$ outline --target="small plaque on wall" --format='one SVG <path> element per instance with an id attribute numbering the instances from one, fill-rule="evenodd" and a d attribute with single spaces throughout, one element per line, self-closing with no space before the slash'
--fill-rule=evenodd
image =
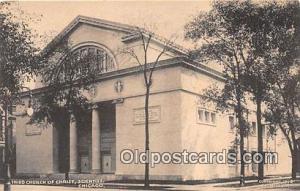
<path id="1" fill-rule="evenodd" d="M 161 107 L 159 106 L 150 106 L 149 109 L 149 122 L 151 123 L 160 122 L 161 120 Z M 145 108 L 138 108 L 133 110 L 134 114 L 133 112 L 134 118 L 133 123 L 136 124 L 144 124 L 145 122 Z"/>
<path id="2" fill-rule="evenodd" d="M 26 136 L 41 135 L 42 128 L 41 124 L 26 124 L 25 129 L 25 134 Z"/>

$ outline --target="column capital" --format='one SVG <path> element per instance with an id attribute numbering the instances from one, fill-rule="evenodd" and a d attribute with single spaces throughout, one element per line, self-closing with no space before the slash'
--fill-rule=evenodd
<path id="1" fill-rule="evenodd" d="M 76 122 L 76 120 L 74 112 L 69 112 L 70 120 L 70 122 Z"/>
<path id="2" fill-rule="evenodd" d="M 99 108 L 98 104 L 94 103 L 95 104 L 90 104 L 92 105 L 88 108 L 92 110 L 94 109 L 98 109 Z"/>
<path id="3" fill-rule="evenodd" d="M 69 116 L 74 116 L 74 110 L 71 108 L 67 108 L 67 112 L 71 115 Z"/>
<path id="4" fill-rule="evenodd" d="M 113 102 L 111 103 L 116 104 L 122 104 L 124 102 L 124 98 L 120 98 L 113 100 Z"/>

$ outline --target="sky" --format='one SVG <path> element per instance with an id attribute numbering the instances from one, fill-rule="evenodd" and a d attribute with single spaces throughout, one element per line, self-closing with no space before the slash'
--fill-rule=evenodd
<path id="1" fill-rule="evenodd" d="M 183 40 L 184 29 L 184 25 L 194 17 L 201 11 L 208 11 L 210 8 L 210 0 L 186 1 L 158 1 L 154 0 L 150 1 L 126 1 L 121 1 L 42 1 L 21 1 L 15 3 L 16 14 L 21 20 L 26 15 L 36 18 L 30 25 L 38 34 L 47 36 L 46 40 L 37 42 L 38 46 L 42 47 L 61 31 L 78 15 L 88 16 L 127 24 L 149 28 L 155 32 L 167 38 L 177 36 L 176 43 L 180 44 L 186 47 L 190 47 L 191 43 Z"/>

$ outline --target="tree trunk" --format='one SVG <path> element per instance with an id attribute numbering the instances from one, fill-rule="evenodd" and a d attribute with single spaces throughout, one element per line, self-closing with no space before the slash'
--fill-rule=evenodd
<path id="1" fill-rule="evenodd" d="M 245 166 L 243 158 L 244 152 L 244 131 L 243 127 L 240 126 L 240 156 L 241 160 L 240 175 L 240 186 L 244 186 L 245 182 L 245 169 L 244 165 Z"/>
<path id="2" fill-rule="evenodd" d="M 256 113 L 257 121 L 257 128 L 258 136 L 257 134 L 258 146 L 258 153 L 259 153 L 263 156 L 264 156 L 263 151 L 263 129 L 262 120 L 261 105 L 262 103 L 260 98 L 256 98 L 256 103 L 257 109 Z M 264 178 L 264 161 L 258 164 L 258 178 L 259 180 L 263 180 Z"/>
<path id="3" fill-rule="evenodd" d="M 289 123 L 289 125 L 291 132 L 291 139 L 292 139 L 291 141 L 293 146 L 293 150 L 291 151 L 292 157 L 292 179 L 295 180 L 296 178 L 297 169 L 298 171 L 297 166 L 298 166 L 297 161 L 298 148 L 295 132 L 294 120 L 293 119 L 290 114 L 289 116 L 290 120 L 288 123 Z M 292 115 L 292 116 L 296 116 L 294 115 Z"/>
<path id="4" fill-rule="evenodd" d="M 149 101 L 150 91 L 150 87 L 147 83 L 146 85 L 146 89 L 145 104 L 145 152 L 147 156 L 149 152 Z M 150 161 L 146 160 L 145 165 L 145 175 L 144 186 L 145 188 L 149 188 L 150 187 L 149 178 L 149 162 Z"/>
<path id="5" fill-rule="evenodd" d="M 297 157 L 298 150 L 295 148 L 297 148 L 295 144 L 294 143 L 294 148 L 292 154 L 292 179 L 295 180 L 296 180 L 296 178 L 298 167 L 297 160 L 298 162 Z"/>
<path id="6" fill-rule="evenodd" d="M 240 132 L 240 157 L 241 161 L 240 172 L 240 186 L 244 186 L 245 182 L 245 170 L 243 158 L 244 152 L 244 126 L 242 116 L 242 110 L 241 103 L 240 99 L 238 99 L 237 110 L 238 123 Z"/>
<path id="7" fill-rule="evenodd" d="M 236 110 L 235 112 L 237 113 L 238 123 L 240 135 L 240 157 L 241 161 L 240 172 L 240 186 L 244 186 L 245 182 L 245 161 L 243 160 L 244 150 L 244 122 L 243 117 L 242 98 L 242 94 L 243 96 L 241 85 L 241 81 L 240 76 L 241 78 L 241 72 L 239 60 L 238 60 L 236 55 L 235 54 L 236 64 L 236 70 L 238 71 L 232 71 L 234 72 L 236 87 L 235 86 L 236 93 L 236 97 L 237 105 Z"/>

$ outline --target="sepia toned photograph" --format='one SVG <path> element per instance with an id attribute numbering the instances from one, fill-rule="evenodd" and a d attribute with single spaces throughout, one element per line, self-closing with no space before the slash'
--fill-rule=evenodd
<path id="1" fill-rule="evenodd" d="M 135 190 L 222 191 L 293 191 L 300 190 L 300 0 L 205 0 L 183 1 L 168 0 L 136 1 L 123 0 L 63 1 L 0 1 L 0 191 L 54 191 Z"/>

